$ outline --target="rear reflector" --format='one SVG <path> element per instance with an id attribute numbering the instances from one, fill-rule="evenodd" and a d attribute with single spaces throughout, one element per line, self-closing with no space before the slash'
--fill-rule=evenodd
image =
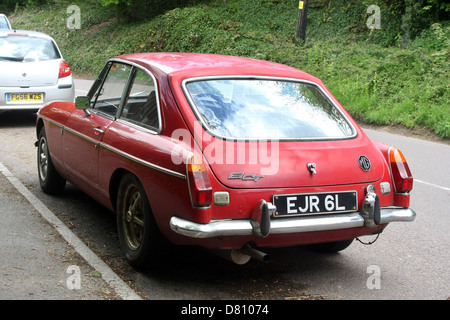
<path id="1" fill-rule="evenodd" d="M 395 189 L 398 193 L 407 193 L 411 191 L 413 187 L 413 178 L 408 165 L 404 156 L 400 150 L 396 148 L 389 148 L 389 156 L 390 164 L 392 172 Z"/>
<path id="2" fill-rule="evenodd" d="M 190 194 L 193 206 L 196 207 L 210 207 L 212 200 L 212 189 L 208 175 L 205 165 L 200 158 L 195 155 L 193 155 L 188 158 L 187 167 L 188 181 Z"/>
<path id="3" fill-rule="evenodd" d="M 59 74 L 58 78 L 63 78 L 71 75 L 71 69 L 68 63 L 63 60 L 60 64 Z"/>

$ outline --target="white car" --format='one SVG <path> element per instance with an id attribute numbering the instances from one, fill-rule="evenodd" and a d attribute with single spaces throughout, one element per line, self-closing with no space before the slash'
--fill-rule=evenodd
<path id="1" fill-rule="evenodd" d="M 71 68 L 64 59 L 54 39 L 43 33 L 31 31 L 7 30 L 0 29 L 0 110 L 39 109 L 48 102 L 57 100 L 74 101 L 75 92 Z"/>
<path id="2" fill-rule="evenodd" d="M 11 25 L 8 19 L 4 14 L 0 14 L 0 29 L 11 29 Z"/>

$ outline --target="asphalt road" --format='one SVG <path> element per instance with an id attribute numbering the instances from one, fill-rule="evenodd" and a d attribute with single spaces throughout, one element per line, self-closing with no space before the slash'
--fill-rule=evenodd
<path id="1" fill-rule="evenodd" d="M 365 130 L 371 138 L 400 148 L 407 159 L 415 179 L 411 207 L 417 211 L 416 221 L 409 223 L 391 223 L 373 245 L 365 245 L 355 241 L 350 247 L 338 254 L 318 254 L 299 247 L 266 250 L 273 257 L 267 265 L 254 261 L 242 266 L 234 265 L 198 248 L 178 248 L 169 260 L 166 268 L 158 273 L 137 272 L 126 264 L 119 247 L 114 216 L 70 184 L 62 196 L 52 197 L 43 194 L 38 185 L 35 152 L 34 114 L 25 112 L 0 113 L 0 161 L 41 201 L 49 208 L 85 243 L 144 299 L 279 299 L 284 300 L 309 299 L 447 299 L 450 295 L 449 247 L 450 241 L 448 226 L 450 219 L 450 171 L 448 164 L 450 145 L 392 134 L 384 130 Z M 84 95 L 89 87 L 89 81 L 76 81 L 77 95 Z M 364 242 L 372 241 L 375 237 L 363 237 Z"/>

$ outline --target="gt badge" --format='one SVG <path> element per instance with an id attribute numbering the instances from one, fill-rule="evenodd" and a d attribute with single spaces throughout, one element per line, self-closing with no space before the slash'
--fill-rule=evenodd
<path id="1" fill-rule="evenodd" d="M 362 170 L 368 172 L 366 171 L 370 171 L 371 167 L 371 163 L 369 159 L 366 156 L 362 155 L 360 155 L 358 161 L 359 165 Z"/>
<path id="2" fill-rule="evenodd" d="M 228 178 L 228 179 L 232 180 L 233 179 L 237 179 L 245 181 L 252 181 L 257 182 L 260 178 L 264 178 L 265 177 L 261 175 L 249 174 L 245 174 L 242 172 L 237 172 L 235 173 L 231 173 Z"/>

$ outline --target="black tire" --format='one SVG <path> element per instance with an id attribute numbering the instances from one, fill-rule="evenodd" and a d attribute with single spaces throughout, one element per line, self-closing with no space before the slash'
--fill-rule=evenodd
<path id="1" fill-rule="evenodd" d="M 161 266 L 164 259 L 168 251 L 168 243 L 159 230 L 153 216 L 147 196 L 144 189 L 138 179 L 133 174 L 125 174 L 122 178 L 119 185 L 117 203 L 117 225 L 119 238 L 122 249 L 127 259 L 132 266 L 139 269 L 156 269 Z"/>
<path id="2" fill-rule="evenodd" d="M 55 169 L 49 152 L 48 146 L 47 139 L 44 127 L 42 127 L 39 133 L 38 139 L 37 152 L 37 161 L 38 173 L 40 185 L 42 189 L 45 193 L 53 195 L 61 193 L 65 187 L 66 181 Z"/>
<path id="3" fill-rule="evenodd" d="M 351 240 L 346 240 L 333 242 L 321 243 L 310 245 L 309 248 L 310 248 L 314 251 L 325 253 L 333 253 L 344 250 L 345 249 L 352 243 L 354 239 L 349 239 Z"/>

